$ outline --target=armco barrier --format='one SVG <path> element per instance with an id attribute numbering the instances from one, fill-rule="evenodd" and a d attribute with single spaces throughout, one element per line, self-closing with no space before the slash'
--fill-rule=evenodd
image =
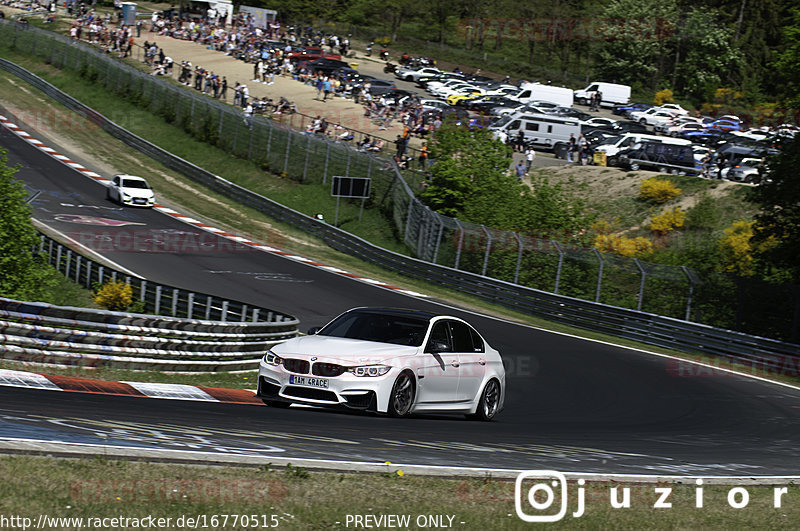
<path id="1" fill-rule="evenodd" d="M 103 367 L 189 372 L 215 372 L 251 370 L 257 368 L 260 359 L 268 348 L 295 335 L 297 330 L 287 323 L 263 322 L 228 323 L 59 306 L 0 298 L 0 357 L 6 361 L 60 366 Z"/>
<path id="2" fill-rule="evenodd" d="M 226 180 L 174 155 L 131 133 L 38 77 L 10 62 L 0 59 L 0 67 L 13 73 L 71 109 L 90 117 L 111 135 L 171 168 L 227 197 L 321 238 L 333 248 L 413 278 L 423 279 L 521 312 L 585 329 L 636 340 L 647 344 L 738 360 L 744 363 L 770 367 L 787 357 L 800 357 L 800 345 L 783 342 L 633 310 L 558 295 L 408 257 L 378 247 L 362 239 L 278 203 Z M 177 307 L 180 296 L 175 294 L 173 306 Z"/>

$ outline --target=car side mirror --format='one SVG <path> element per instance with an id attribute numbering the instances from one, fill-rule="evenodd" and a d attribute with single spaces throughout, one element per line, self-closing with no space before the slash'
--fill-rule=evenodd
<path id="1" fill-rule="evenodd" d="M 307 333 L 309 335 L 316 335 L 321 329 L 321 327 L 317 326 L 309 329 Z"/>
<path id="2" fill-rule="evenodd" d="M 426 351 L 427 353 L 436 354 L 443 352 L 449 351 L 449 345 L 443 341 L 439 341 L 433 340 L 429 342 Z"/>

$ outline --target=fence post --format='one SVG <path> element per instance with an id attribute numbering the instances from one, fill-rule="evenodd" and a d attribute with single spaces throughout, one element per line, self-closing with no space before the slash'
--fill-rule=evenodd
<path id="1" fill-rule="evenodd" d="M 80 272 L 83 259 L 82 255 L 78 254 L 77 255 L 75 270 L 75 282 L 77 283 L 79 280 Z"/>
<path id="2" fill-rule="evenodd" d="M 558 294 L 563 264 L 564 257 L 564 253 L 559 243 L 552 239 L 551 242 L 555 247 L 559 253 L 559 259 L 557 267 L 556 277 L 555 282 L 554 294 Z"/>
<path id="3" fill-rule="evenodd" d="M 193 292 L 189 292 L 188 296 L 187 307 L 187 318 L 192 320 L 193 316 L 193 310 L 195 293 Z"/>
<path id="4" fill-rule="evenodd" d="M 685 320 L 690 322 L 691 318 L 691 308 L 693 300 L 694 285 L 694 281 L 689 270 L 686 266 L 681 266 L 682 270 L 686 276 L 689 283 L 688 297 L 685 315 Z"/>
<path id="5" fill-rule="evenodd" d="M 207 296 L 206 302 L 205 319 L 206 320 L 210 320 L 210 315 L 213 298 L 212 296 Z"/>
<path id="6" fill-rule="evenodd" d="M 602 279 L 603 276 L 604 264 L 601 253 L 597 249 L 593 249 L 593 251 L 598 260 L 599 264 L 598 275 L 596 287 L 595 302 L 599 303 L 600 299 Z"/>
<path id="7" fill-rule="evenodd" d="M 146 290 L 147 282 L 146 280 L 142 280 L 140 284 L 140 289 L 139 300 L 144 302 L 146 299 Z"/>
<path id="8" fill-rule="evenodd" d="M 177 316 L 177 306 L 179 295 L 179 289 L 173 287 L 172 294 L 171 314 L 173 317 Z"/>
<path id="9" fill-rule="evenodd" d="M 67 253 L 66 264 L 64 274 L 65 277 L 69 278 L 71 266 L 72 257 L 73 253 L 72 250 L 68 250 Z"/>
<path id="10" fill-rule="evenodd" d="M 99 284 L 103 284 L 103 283 L 105 268 L 104 266 L 100 265 L 98 269 L 98 282 Z"/>
<path id="11" fill-rule="evenodd" d="M 440 248 L 441 240 L 444 228 L 444 224 L 440 216 L 435 217 L 439 223 L 439 231 L 438 231 L 436 243 L 433 255 L 432 262 L 434 264 L 437 262 L 438 254 Z"/>
<path id="12" fill-rule="evenodd" d="M 459 236 L 457 248 L 456 252 L 456 256 L 454 265 L 454 269 L 458 270 L 460 261 L 460 258 L 462 250 L 465 232 L 464 228 L 459 221 L 455 218 L 453 218 L 459 230 Z"/>
<path id="13" fill-rule="evenodd" d="M 225 322 L 227 322 L 227 315 L 229 306 L 229 302 L 228 300 L 224 300 L 222 304 L 222 309 L 220 321 Z"/>
<path id="14" fill-rule="evenodd" d="M 515 271 L 514 279 L 513 283 L 518 285 L 523 250 L 523 244 L 521 239 L 518 233 L 514 231 L 514 235 L 517 241 L 518 247 L 518 254 Z"/>
<path id="15" fill-rule="evenodd" d="M 346 167 L 345 176 L 349 176 L 350 165 L 351 157 L 351 151 L 348 146 L 347 148 L 346 146 L 347 157 L 346 162 Z"/>
<path id="16" fill-rule="evenodd" d="M 326 184 L 327 180 L 327 176 L 329 160 L 330 152 L 331 147 L 329 143 L 327 143 L 327 147 L 325 161 L 323 176 L 323 184 Z"/>
<path id="17" fill-rule="evenodd" d="M 291 133 L 287 131 L 287 144 L 286 148 L 284 166 L 283 173 L 287 175 L 288 169 L 289 160 L 291 145 Z"/>
<path id="18" fill-rule="evenodd" d="M 92 287 L 91 286 L 91 275 L 93 267 L 93 263 L 90 259 L 89 261 L 88 259 L 87 264 L 85 279 L 85 283 L 84 285 L 88 288 Z"/>
<path id="19" fill-rule="evenodd" d="M 487 243 L 485 253 L 481 276 L 486 276 L 486 273 L 488 265 L 488 261 L 490 253 L 492 241 L 491 235 L 487 228 L 483 224 L 481 227 L 485 234 L 487 238 Z"/>
<path id="20" fill-rule="evenodd" d="M 254 308 L 253 310 L 252 317 L 252 322 L 258 322 L 259 313 L 259 309 L 258 308 Z"/>
<path id="21" fill-rule="evenodd" d="M 161 296 L 162 292 L 162 288 L 161 284 L 156 286 L 155 295 L 155 301 L 154 314 L 158 315 L 160 312 Z"/>
<path id="22" fill-rule="evenodd" d="M 642 306 L 646 275 L 646 271 L 637 258 L 634 258 L 634 262 L 639 269 L 641 274 L 638 302 L 637 303 L 637 311 L 641 311 Z"/>
<path id="23" fill-rule="evenodd" d="M 368 156 L 368 161 L 367 178 L 371 178 L 372 167 L 373 163 L 373 157 L 369 156 Z"/>
<path id="24" fill-rule="evenodd" d="M 247 160 L 251 160 L 252 158 L 252 150 L 253 142 L 254 130 L 253 126 L 250 127 L 248 136 L 249 138 L 248 149 Z M 255 120 L 255 117 L 251 117 L 252 120 Z"/>
<path id="25" fill-rule="evenodd" d="M 247 305 L 243 303 L 242 307 L 240 319 L 241 322 L 245 322 L 246 321 L 247 309 Z"/>
<path id="26" fill-rule="evenodd" d="M 303 173 L 301 182 L 305 182 L 307 175 L 307 171 L 309 162 L 311 147 L 311 136 L 309 135 L 307 139 L 306 157 L 305 158 Z"/>
<path id="27" fill-rule="evenodd" d="M 273 134 L 274 126 L 270 124 L 266 153 L 266 158 L 269 165 L 269 159 L 271 151 L 271 145 Z"/>

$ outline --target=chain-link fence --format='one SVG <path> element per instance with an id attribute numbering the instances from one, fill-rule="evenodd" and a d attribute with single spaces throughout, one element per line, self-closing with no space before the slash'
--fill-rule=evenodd
<path id="1" fill-rule="evenodd" d="M 258 116 L 247 118 L 238 109 L 165 80 L 147 75 L 86 45 L 52 33 L 7 22 L 0 25 L 0 41 L 12 44 L 21 51 L 38 55 L 57 67 L 79 71 L 83 76 L 179 125 L 197 138 L 260 164 L 262 168 L 307 184 L 326 185 L 331 176 L 371 177 L 373 184 L 368 208 L 379 208 L 393 221 L 397 232 L 415 256 L 429 262 L 557 294 L 763 336 L 795 341 L 800 337 L 800 297 L 796 286 L 770 284 L 713 273 L 700 273 L 681 266 L 658 265 L 605 253 L 596 250 L 468 223 L 433 212 L 416 198 L 414 191 L 423 177 L 412 172 L 401 173 L 390 160 L 358 150 L 345 143 L 295 131 L 290 126 Z"/>

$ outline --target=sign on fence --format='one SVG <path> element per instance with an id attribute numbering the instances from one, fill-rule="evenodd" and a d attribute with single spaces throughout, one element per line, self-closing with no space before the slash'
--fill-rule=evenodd
<path id="1" fill-rule="evenodd" d="M 370 194 L 371 178 L 365 178 L 338 176 L 332 176 L 332 188 L 331 195 L 334 197 L 359 198 L 368 198 Z"/>

